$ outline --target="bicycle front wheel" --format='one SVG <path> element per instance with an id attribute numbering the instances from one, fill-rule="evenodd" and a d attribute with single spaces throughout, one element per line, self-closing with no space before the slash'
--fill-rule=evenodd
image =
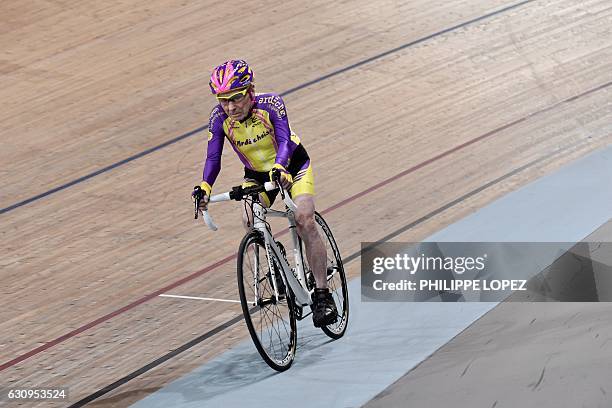
<path id="1" fill-rule="evenodd" d="M 270 262 L 268 262 L 267 253 L 262 235 L 258 231 L 253 231 L 244 236 L 239 248 L 237 272 L 238 285 L 243 314 L 251 337 L 259 353 L 265 362 L 272 368 L 278 371 L 285 371 L 290 367 L 295 356 L 297 340 L 297 328 L 292 296 L 282 283 L 280 263 L 275 254 L 270 252 Z M 276 281 L 280 296 L 275 296 L 274 281 Z"/>

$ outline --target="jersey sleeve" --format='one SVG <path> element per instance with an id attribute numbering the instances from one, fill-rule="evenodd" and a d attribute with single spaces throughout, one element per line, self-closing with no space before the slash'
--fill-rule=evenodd
<path id="1" fill-rule="evenodd" d="M 208 131 L 208 144 L 205 164 L 204 166 L 202 180 L 212 186 L 216 180 L 221 168 L 221 159 L 225 137 L 225 133 L 223 127 L 223 123 L 225 119 L 225 114 L 220 106 L 218 104 L 211 113 Z"/>
<path id="2" fill-rule="evenodd" d="M 291 132 L 284 102 L 279 95 L 275 95 L 267 106 L 270 116 L 270 120 L 274 128 L 274 133 L 278 149 L 275 162 L 286 168 L 293 153 L 297 145 L 291 138 Z"/>

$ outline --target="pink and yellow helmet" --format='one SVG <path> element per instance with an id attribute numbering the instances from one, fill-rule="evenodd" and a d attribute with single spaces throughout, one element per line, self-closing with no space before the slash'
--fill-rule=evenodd
<path id="1" fill-rule="evenodd" d="M 211 76 L 209 85 L 214 95 L 244 88 L 251 84 L 253 81 L 253 72 L 244 60 L 230 60 L 213 69 Z"/>

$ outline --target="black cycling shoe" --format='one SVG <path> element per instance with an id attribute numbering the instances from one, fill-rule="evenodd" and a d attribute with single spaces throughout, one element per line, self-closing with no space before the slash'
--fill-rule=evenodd
<path id="1" fill-rule="evenodd" d="M 333 324 L 337 321 L 338 315 L 336 306 L 332 296 L 328 289 L 315 288 L 313 296 L 314 307 L 313 310 L 313 322 L 315 327 L 322 327 Z"/>

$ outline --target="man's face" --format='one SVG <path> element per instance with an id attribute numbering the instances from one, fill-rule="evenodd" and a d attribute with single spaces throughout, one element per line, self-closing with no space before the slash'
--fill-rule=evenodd
<path id="1" fill-rule="evenodd" d="M 247 89 L 239 92 L 230 92 L 217 95 L 218 100 L 226 114 L 232 119 L 237 121 L 241 121 L 247 118 L 251 109 L 253 93 L 253 88 L 251 87 Z"/>

